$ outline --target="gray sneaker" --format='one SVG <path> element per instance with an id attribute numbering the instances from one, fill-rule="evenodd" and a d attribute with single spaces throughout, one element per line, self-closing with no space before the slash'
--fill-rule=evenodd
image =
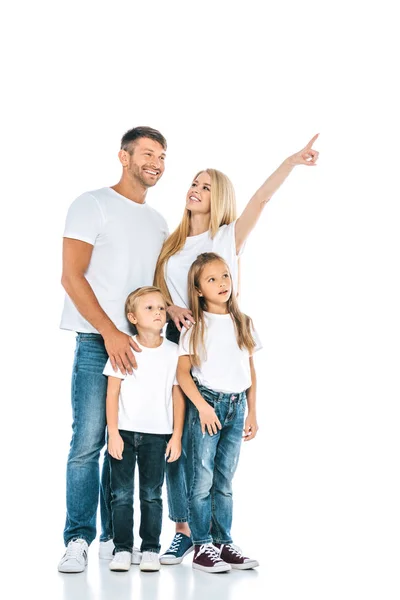
<path id="1" fill-rule="evenodd" d="M 75 540 L 70 541 L 63 556 L 58 565 L 58 571 L 65 573 L 78 573 L 84 571 L 88 561 L 87 557 L 88 555 L 88 545 L 86 541 L 80 538 Z"/>

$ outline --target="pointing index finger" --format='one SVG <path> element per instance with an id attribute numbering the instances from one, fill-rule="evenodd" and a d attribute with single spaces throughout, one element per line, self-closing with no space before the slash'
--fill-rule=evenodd
<path id="1" fill-rule="evenodd" d="M 319 133 L 315 135 L 306 146 L 305 148 L 308 149 L 310 149 L 319 136 Z"/>

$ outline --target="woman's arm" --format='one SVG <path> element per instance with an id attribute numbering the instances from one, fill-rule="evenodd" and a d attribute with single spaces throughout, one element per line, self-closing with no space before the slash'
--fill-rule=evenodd
<path id="1" fill-rule="evenodd" d="M 177 376 L 178 382 L 186 396 L 189 398 L 199 411 L 202 433 L 204 434 L 207 428 L 208 433 L 211 435 L 217 433 L 217 428 L 221 429 L 222 427 L 213 407 L 204 400 L 197 388 L 190 373 L 191 367 L 190 357 L 187 355 L 179 357 Z"/>
<path id="2" fill-rule="evenodd" d="M 106 403 L 106 413 L 108 436 L 108 451 L 110 455 L 119 460 L 121 460 L 123 451 L 124 444 L 118 430 L 118 411 L 119 395 L 121 383 L 121 379 L 115 377 L 109 376 L 108 381 Z"/>
<path id="3" fill-rule="evenodd" d="M 236 222 L 235 235 L 237 254 L 239 252 L 250 233 L 256 224 L 266 204 L 287 178 L 295 166 L 300 165 L 315 166 L 319 153 L 311 148 L 318 137 L 317 133 L 302 150 L 287 158 L 269 178 L 264 183 L 257 191 L 247 204 L 243 212 Z"/>
<path id="4" fill-rule="evenodd" d="M 244 441 L 249 441 L 255 437 L 257 433 L 258 429 L 257 419 L 256 412 L 256 374 L 254 364 L 253 357 L 248 358 L 250 362 L 251 380 L 251 387 L 246 391 L 247 399 L 248 413 L 245 421 L 244 430 Z"/>

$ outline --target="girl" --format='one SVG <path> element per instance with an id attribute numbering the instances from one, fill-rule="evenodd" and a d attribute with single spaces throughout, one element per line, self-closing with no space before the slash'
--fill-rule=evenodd
<path id="1" fill-rule="evenodd" d="M 112 500 L 111 504 L 114 535 L 115 555 L 109 566 L 112 571 L 128 571 L 131 563 L 139 563 L 142 571 L 155 571 L 160 569 L 158 554 L 160 549 L 159 540 L 162 522 L 162 503 L 161 494 L 165 469 L 165 455 L 169 461 L 177 461 L 181 452 L 181 440 L 184 417 L 185 401 L 175 378 L 178 359 L 177 346 L 161 336 L 161 330 L 166 321 L 166 303 L 159 289 L 152 287 L 143 287 L 132 292 L 126 300 L 125 311 L 128 320 L 136 327 L 138 334 L 134 339 L 142 351 L 135 353 L 138 367 L 131 375 L 124 375 L 119 371 L 115 373 L 109 358 L 103 373 L 108 376 L 106 405 Z M 137 551 L 133 553 L 133 508 L 134 474 L 136 461 L 138 463 L 139 475 L 141 515 L 140 534 L 142 541 L 140 562 Z"/>
<path id="2" fill-rule="evenodd" d="M 189 269 L 188 287 L 191 310 L 196 323 L 190 330 L 182 333 L 179 345 L 178 381 L 183 391 L 189 399 L 188 420 L 191 441 L 190 458 L 187 462 L 189 487 L 189 522 L 194 548 L 193 568 L 213 573 L 227 571 L 231 569 L 248 569 L 258 566 L 258 562 L 245 557 L 233 543 L 231 536 L 232 510 L 232 479 L 238 462 L 243 432 L 247 440 L 254 438 L 258 429 L 256 415 L 256 380 L 252 356 L 261 346 L 250 319 L 240 311 L 232 286 L 231 274 L 227 263 L 215 253 L 202 253 Z M 247 396 L 248 416 L 244 420 Z"/>
<path id="3" fill-rule="evenodd" d="M 221 172 L 211 169 L 199 172 L 195 177 L 187 193 L 184 215 L 179 226 L 164 243 L 157 263 L 154 282 L 162 291 L 169 303 L 168 312 L 170 319 L 166 334 L 168 339 L 177 342 L 182 326 L 186 329 L 194 323 L 195 319 L 190 310 L 187 289 L 187 275 L 193 262 L 200 253 L 213 251 L 222 256 L 229 266 L 234 287 L 238 292 L 239 266 L 239 258 L 247 238 L 256 224 L 266 204 L 286 179 L 296 165 L 315 166 L 319 153 L 311 147 L 319 135 L 315 135 L 302 150 L 288 157 L 264 183 L 249 201 L 240 217 L 236 219 L 236 205 L 234 189 L 229 179 Z M 179 460 L 167 465 L 166 475 L 168 495 L 169 518 L 176 523 L 176 534 L 168 550 L 160 559 L 163 564 L 173 564 L 180 563 L 185 555 L 193 549 L 187 519 L 187 489 L 184 465 L 186 458 L 186 447 L 188 440 L 188 431 L 185 425 L 182 440 L 182 454 Z"/>

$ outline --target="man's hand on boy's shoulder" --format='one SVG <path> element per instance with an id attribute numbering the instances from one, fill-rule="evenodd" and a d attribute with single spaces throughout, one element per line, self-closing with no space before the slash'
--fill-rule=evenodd
<path id="1" fill-rule="evenodd" d="M 110 359 L 111 364 L 115 372 L 117 372 L 117 367 L 123 375 L 132 374 L 133 369 L 137 369 L 137 364 L 136 359 L 132 351 L 132 349 L 138 352 L 142 352 L 140 348 L 133 338 L 129 335 L 114 328 L 109 332 L 102 335 L 103 336 L 105 347 Z"/>

